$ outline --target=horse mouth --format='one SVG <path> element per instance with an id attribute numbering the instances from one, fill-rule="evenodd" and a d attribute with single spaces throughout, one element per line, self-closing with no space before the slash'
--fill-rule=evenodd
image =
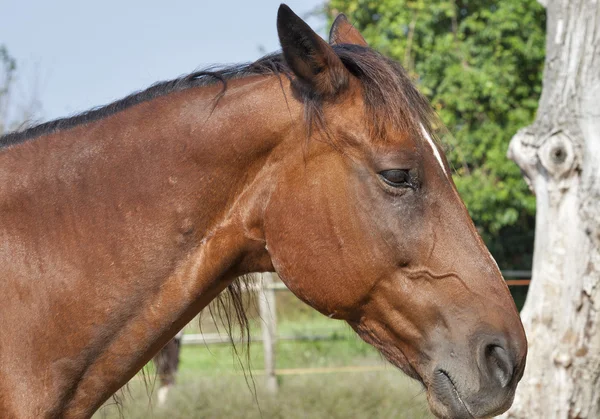
<path id="1" fill-rule="evenodd" d="M 457 419 L 476 419 L 469 409 L 461 396 L 451 376 L 444 369 L 438 369 L 432 385 L 436 399 L 447 409 L 451 411 L 451 417 Z"/>

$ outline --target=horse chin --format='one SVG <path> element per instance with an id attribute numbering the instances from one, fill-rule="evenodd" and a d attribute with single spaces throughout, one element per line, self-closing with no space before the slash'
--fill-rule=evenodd
<path id="1" fill-rule="evenodd" d="M 444 370 L 439 369 L 434 372 L 434 376 L 427 388 L 427 397 L 430 408 L 433 414 L 439 418 L 466 419 L 481 419 L 494 417 L 503 413 L 511 407 L 514 396 L 514 391 L 510 393 L 510 397 L 503 398 L 501 402 L 494 403 L 483 406 L 476 403 L 472 403 L 473 397 L 468 398 L 469 394 L 463 394 L 449 373 Z"/>
<path id="2" fill-rule="evenodd" d="M 427 388 L 426 384 L 422 377 L 417 370 L 411 363 L 401 348 L 396 345 L 391 344 L 382 339 L 370 328 L 365 323 L 355 324 L 349 322 L 352 327 L 362 340 L 374 347 L 380 352 L 387 361 L 410 377 L 420 382 L 424 388 Z"/>
<path id="3" fill-rule="evenodd" d="M 452 382 L 448 377 L 440 377 L 439 380 L 434 379 L 433 384 L 427 388 L 427 398 L 430 409 L 435 416 L 439 418 L 466 419 L 473 419 L 474 417 L 469 410 L 460 396 L 456 388 Z"/>

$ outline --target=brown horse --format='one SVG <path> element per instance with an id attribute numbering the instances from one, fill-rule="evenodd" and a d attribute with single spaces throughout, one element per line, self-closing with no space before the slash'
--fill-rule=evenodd
<path id="1" fill-rule="evenodd" d="M 175 384 L 179 366 L 183 331 L 181 331 L 172 339 L 154 356 L 153 360 L 159 380 L 159 387 L 157 391 L 157 402 L 159 406 L 165 405 L 169 389 Z"/>
<path id="2" fill-rule="evenodd" d="M 276 17 L 283 54 L 268 56 L 252 64 L 193 74 L 157 85 L 108 106 L 72 118 L 55 121 L 0 138 L 0 384 L 0 418 L 86 418 L 127 381 L 195 315 L 242 274 L 275 270 L 297 297 L 329 317 L 346 320 L 362 338 L 375 346 L 395 365 L 424 384 L 432 410 L 441 417 L 485 417 L 508 409 L 525 364 L 526 340 L 515 305 L 496 264 L 477 233 L 456 190 L 441 149 L 432 139 L 433 112 L 398 65 L 369 48 L 356 30 L 341 16 L 333 26 L 330 45 L 319 37 L 284 4 Z"/>

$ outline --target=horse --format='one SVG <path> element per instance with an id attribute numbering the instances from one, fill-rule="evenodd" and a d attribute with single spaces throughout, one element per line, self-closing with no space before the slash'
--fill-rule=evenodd
<path id="1" fill-rule="evenodd" d="M 441 418 L 487 417 L 505 411 L 511 404 L 525 365 L 527 343 L 518 312 L 496 263 L 479 236 L 453 182 L 451 172 L 436 134 L 437 120 L 429 102 L 418 92 L 400 65 L 370 48 L 360 33 L 341 15 L 335 20 L 327 43 L 286 5 L 279 6 L 276 23 L 282 52 L 268 55 L 252 63 L 198 72 L 156 85 L 101 108 L 6 135 L 0 141 L 0 418 L 87 418 L 142 368 L 187 323 L 224 290 L 240 290 L 239 278 L 250 272 L 276 272 L 298 298 L 328 317 L 344 321 L 402 371 L 423 384 L 431 411 Z"/>
<path id="2" fill-rule="evenodd" d="M 180 356 L 183 331 L 181 331 L 163 347 L 153 359 L 159 381 L 159 387 L 157 391 L 157 406 L 164 406 L 166 402 L 169 391 L 176 381 L 176 377 L 179 369 Z"/>

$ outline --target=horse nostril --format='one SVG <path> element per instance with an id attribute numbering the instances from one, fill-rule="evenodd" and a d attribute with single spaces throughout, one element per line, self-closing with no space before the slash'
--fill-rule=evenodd
<path id="1" fill-rule="evenodd" d="M 492 344 L 485 347 L 485 358 L 489 373 L 491 377 L 495 378 L 502 388 L 506 387 L 510 382 L 514 372 L 514 365 L 507 351 L 502 347 L 496 344 Z"/>

